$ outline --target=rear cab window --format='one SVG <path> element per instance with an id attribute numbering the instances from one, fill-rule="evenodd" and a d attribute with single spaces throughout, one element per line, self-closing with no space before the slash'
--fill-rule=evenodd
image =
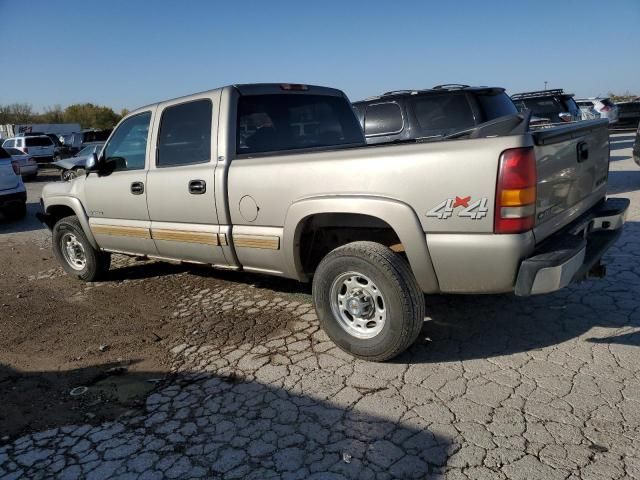
<path id="1" fill-rule="evenodd" d="M 326 95 L 304 94 L 265 94 L 261 95 L 240 95 L 238 103 L 236 150 L 237 155 L 260 154 L 345 145 L 364 144 L 364 139 L 361 127 L 349 103 L 343 97 Z"/>

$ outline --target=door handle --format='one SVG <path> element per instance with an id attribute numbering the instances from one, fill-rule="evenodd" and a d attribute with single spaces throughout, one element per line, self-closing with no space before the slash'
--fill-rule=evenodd
<path id="1" fill-rule="evenodd" d="M 135 182 L 131 183 L 131 193 L 134 195 L 140 195 L 144 193 L 144 186 L 143 182 Z"/>
<path id="2" fill-rule="evenodd" d="M 587 143 L 585 142 L 581 142 L 577 144 L 578 163 L 585 161 L 589 158 L 589 147 Z"/>
<path id="3" fill-rule="evenodd" d="M 189 182 L 188 188 L 190 194 L 199 195 L 204 194 L 206 191 L 206 182 L 203 180 L 192 180 L 190 181 Z"/>

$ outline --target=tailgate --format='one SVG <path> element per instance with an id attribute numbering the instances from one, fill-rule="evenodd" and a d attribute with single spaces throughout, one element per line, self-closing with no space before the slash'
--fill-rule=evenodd
<path id="1" fill-rule="evenodd" d="M 533 133 L 537 163 L 538 182 L 537 187 L 536 221 L 534 231 L 537 243 L 557 231 L 588 210 L 606 195 L 609 161 L 609 143 L 608 120 L 600 119 L 573 123 L 569 125 L 542 130 Z"/>

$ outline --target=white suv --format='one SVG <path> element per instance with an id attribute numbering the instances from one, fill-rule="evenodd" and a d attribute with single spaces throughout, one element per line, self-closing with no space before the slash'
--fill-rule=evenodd
<path id="1" fill-rule="evenodd" d="M 581 111 L 583 120 L 598 118 L 605 118 L 609 120 L 609 124 L 613 124 L 617 122 L 619 117 L 618 106 L 608 98 L 589 98 L 585 99 L 577 99 L 576 101 Z"/>
<path id="2" fill-rule="evenodd" d="M 55 152 L 55 145 L 51 138 L 45 135 L 39 135 L 37 136 L 24 136 L 12 138 L 5 140 L 1 147 L 8 148 L 14 148 L 19 150 L 33 158 L 42 161 L 47 160 L 51 161 L 53 159 Z"/>

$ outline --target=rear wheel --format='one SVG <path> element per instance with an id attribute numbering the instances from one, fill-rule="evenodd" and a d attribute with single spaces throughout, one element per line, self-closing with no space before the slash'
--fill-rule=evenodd
<path id="1" fill-rule="evenodd" d="M 109 253 L 99 251 L 90 244 L 76 216 L 70 216 L 62 219 L 55 224 L 53 231 L 53 249 L 56 257 L 66 272 L 73 277 L 89 282 L 97 280 L 104 276 L 109 269 L 111 257 Z"/>
<path id="2" fill-rule="evenodd" d="M 340 348 L 357 357 L 374 361 L 383 361 L 393 358 L 408 348 L 417 338 L 424 321 L 424 297 L 405 259 L 385 246 L 371 242 L 355 242 L 333 250 L 322 260 L 315 273 L 313 284 L 313 296 L 320 323 L 327 334 Z"/>

